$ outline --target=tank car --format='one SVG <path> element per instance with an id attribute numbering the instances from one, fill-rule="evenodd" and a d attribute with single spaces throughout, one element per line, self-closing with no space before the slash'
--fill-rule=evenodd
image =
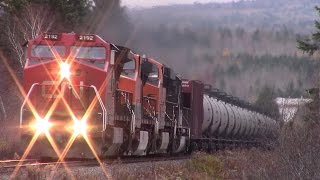
<path id="1" fill-rule="evenodd" d="M 202 82 L 185 80 L 183 83 L 183 91 L 184 96 L 189 98 L 189 104 L 183 108 L 189 107 L 192 115 L 189 117 L 191 132 L 191 142 L 190 147 L 191 149 L 216 150 L 222 147 L 231 146 L 231 147 L 240 146 L 260 146 L 265 145 L 269 141 L 273 141 L 277 137 L 279 129 L 279 124 L 273 119 L 269 117 L 251 105 L 216 89 L 212 89 L 211 86 L 202 84 Z"/>

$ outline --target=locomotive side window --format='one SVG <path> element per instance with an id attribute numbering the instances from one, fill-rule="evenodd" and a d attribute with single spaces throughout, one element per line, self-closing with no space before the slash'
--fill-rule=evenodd
<path id="1" fill-rule="evenodd" d="M 128 58 L 126 62 L 124 64 L 123 69 L 121 73 L 122 76 L 128 77 L 134 79 L 136 74 L 135 68 L 136 64 L 134 60 L 135 59 Z"/>
<path id="2" fill-rule="evenodd" d="M 46 58 L 53 58 L 57 56 L 58 54 L 60 57 L 64 57 L 65 55 L 65 47 L 63 46 L 56 46 L 38 45 L 33 45 L 32 48 L 31 52 L 31 56 L 35 57 Z"/>
<path id="3" fill-rule="evenodd" d="M 158 86 L 159 82 L 159 72 L 158 67 L 154 64 L 152 64 L 152 70 L 149 74 L 147 82 L 148 83 L 153 85 Z"/>
<path id="4" fill-rule="evenodd" d="M 182 99 L 183 107 L 187 108 L 191 108 L 191 93 L 187 93 L 183 92 L 182 95 Z"/>

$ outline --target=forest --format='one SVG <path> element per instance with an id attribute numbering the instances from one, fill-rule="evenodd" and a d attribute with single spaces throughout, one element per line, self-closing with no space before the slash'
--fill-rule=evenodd
<path id="1" fill-rule="evenodd" d="M 314 71 L 319 66 L 315 60 L 320 56 L 309 57 L 297 48 L 297 39 L 304 38 L 307 33 L 313 31 L 314 20 L 318 16 L 314 8 L 316 1 L 308 0 L 294 1 L 282 0 L 278 1 L 274 0 L 268 1 L 256 0 L 258 1 L 242 1 L 223 4 L 219 3 L 183 5 L 163 6 L 146 9 L 129 9 L 127 12 L 132 22 L 136 22 L 133 36 L 128 43 L 136 51 L 158 58 L 163 62 L 177 70 L 183 77 L 204 80 L 231 94 L 253 102 L 263 87 L 268 86 L 280 97 L 297 97 L 306 96 L 305 90 L 314 86 L 315 80 Z"/>
<path id="2" fill-rule="evenodd" d="M 18 138 L 17 131 L 19 116 L 17 112 L 23 99 L 22 87 L 23 69 L 25 61 L 24 52 L 26 42 L 45 32 L 75 32 L 81 34 L 97 34 L 107 41 L 124 46 L 130 47 L 132 51 L 152 57 L 172 68 L 182 77 L 203 81 L 265 109 L 274 117 L 279 117 L 279 112 L 274 100 L 275 97 L 310 97 L 306 90 L 316 86 L 320 52 L 311 55 L 298 49 L 297 40 L 303 39 L 315 31 L 315 20 L 319 20 L 315 6 L 320 0 L 263 0 L 241 1 L 221 4 L 217 3 L 164 6 L 149 8 L 127 8 L 118 0 L 0 0 L 0 108 L 0 124 L 4 130 L 0 131 L 0 159 L 12 157 L 15 151 L 15 144 Z M 158 167 L 148 164 L 153 170 L 133 174 L 133 168 L 126 169 L 120 168 L 118 179 L 140 179 L 144 177 L 150 179 L 211 179 L 215 177 L 219 179 L 295 179 L 318 179 L 320 175 L 319 138 L 319 100 L 307 105 L 305 113 L 298 117 L 298 122 L 302 122 L 301 127 L 293 121 L 283 125 L 277 142 L 269 150 L 255 149 L 241 149 L 237 151 L 226 150 L 215 154 L 195 156 L 186 166 L 173 163 L 173 166 Z M 320 24 L 318 21 L 318 36 L 312 36 L 320 39 Z M 315 100 L 318 94 L 314 92 Z M 40 169 L 34 171 L 38 173 Z"/>
<path id="3" fill-rule="evenodd" d="M 28 40 L 43 32 L 63 32 L 96 33 L 107 41 L 129 47 L 135 52 L 153 57 L 171 67 L 184 78 L 203 80 L 235 96 L 254 102 L 264 87 L 268 87 L 272 89 L 276 96 L 289 97 L 297 97 L 306 96 L 305 90 L 314 86 L 315 82 L 315 70 L 318 66 L 317 56 L 311 57 L 297 49 L 297 39 L 302 38 L 313 29 L 313 23 L 317 16 L 314 8 L 315 0 L 274 0 L 266 2 L 261 0 L 253 1 L 242 1 L 220 4 L 216 3 L 202 4 L 163 6 L 143 9 L 130 9 L 121 5 L 120 1 L 88 1 L 84 0 L 77 2 L 73 1 L 35 0 L 0 0 L 0 7 L 0 39 L 0 48 L 7 59 L 7 63 L 13 68 L 18 77 L 22 76 L 22 68 L 24 64 L 23 45 Z M 3 62 L 0 66 L 2 76 L 0 90 L 2 94 L 13 87 L 11 93 L 17 92 L 7 67 Z M 4 103 L 9 103 L 9 99 L 3 98 Z"/>

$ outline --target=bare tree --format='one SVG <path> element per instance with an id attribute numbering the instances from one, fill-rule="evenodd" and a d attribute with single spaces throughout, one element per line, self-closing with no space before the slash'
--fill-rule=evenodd
<path id="1" fill-rule="evenodd" d="M 4 121 L 7 117 L 7 115 L 4 104 L 0 95 L 0 109 L 3 115 L 2 117 Z"/>
<path id="2" fill-rule="evenodd" d="M 13 51 L 22 68 L 23 68 L 25 63 L 24 52 L 22 45 L 30 39 L 34 39 L 35 38 L 42 33 L 49 31 L 52 27 L 55 20 L 55 15 L 51 12 L 47 6 L 43 5 L 28 4 L 24 7 L 20 13 L 13 14 L 7 18 L 8 25 L 7 26 L 6 35 L 9 41 Z"/>

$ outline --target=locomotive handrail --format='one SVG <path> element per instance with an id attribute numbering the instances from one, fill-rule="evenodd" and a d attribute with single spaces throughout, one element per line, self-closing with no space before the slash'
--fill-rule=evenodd
<path id="1" fill-rule="evenodd" d="M 23 113 L 23 109 L 26 103 L 27 103 L 27 99 L 28 100 L 31 93 L 36 85 L 41 85 L 39 83 L 36 83 L 32 84 L 32 85 L 27 94 L 24 101 L 23 102 L 20 109 L 20 129 L 22 126 Z"/>
<path id="2" fill-rule="evenodd" d="M 135 113 L 131 106 L 129 98 L 128 99 L 127 94 L 131 94 L 133 93 L 129 92 L 118 90 L 122 93 L 120 94 L 125 98 L 126 106 L 131 114 L 132 121 L 131 122 L 130 132 L 133 134 L 135 133 L 135 121 L 136 123 Z"/>
<path id="3" fill-rule="evenodd" d="M 93 85 L 89 86 L 92 88 L 93 88 L 95 92 L 101 107 L 103 111 L 103 115 L 102 113 L 103 119 L 103 131 L 105 131 L 106 127 L 106 114 L 107 112 L 105 107 L 98 92 L 96 87 Z M 23 115 L 23 109 L 25 106 L 29 98 L 29 97 L 35 86 L 40 85 L 39 83 L 33 83 L 31 87 L 26 96 L 25 99 L 22 104 L 20 110 L 20 128 L 22 127 Z"/>
<path id="4" fill-rule="evenodd" d="M 102 101 L 97 89 L 94 85 L 90 85 L 91 88 L 93 88 L 95 92 L 101 107 L 103 111 L 102 118 L 103 116 L 103 131 L 107 130 L 106 129 L 106 122 L 107 124 L 106 119 L 106 114 L 107 112 L 105 107 Z"/>

